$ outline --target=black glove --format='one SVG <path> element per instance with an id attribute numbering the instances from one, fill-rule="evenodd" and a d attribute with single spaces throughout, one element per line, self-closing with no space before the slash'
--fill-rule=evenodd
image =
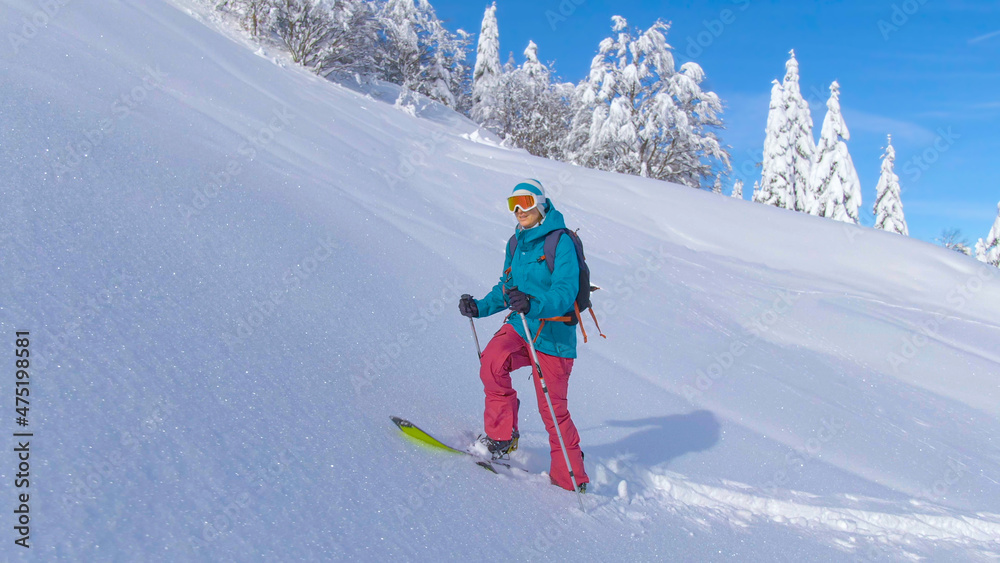
<path id="1" fill-rule="evenodd" d="M 528 295 L 513 287 L 507 294 L 510 309 L 521 314 L 527 314 L 529 311 L 531 306 Z"/>
<path id="2" fill-rule="evenodd" d="M 468 294 L 465 294 L 461 296 L 459 304 L 460 313 L 464 316 L 471 318 L 478 318 L 479 314 L 478 307 L 472 296 Z"/>

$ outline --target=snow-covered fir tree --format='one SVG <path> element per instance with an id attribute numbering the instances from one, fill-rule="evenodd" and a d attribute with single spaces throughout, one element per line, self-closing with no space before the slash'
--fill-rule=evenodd
<path id="1" fill-rule="evenodd" d="M 495 13 L 496 7 L 495 1 L 491 6 L 487 7 L 484 14 L 477 46 L 477 54 L 473 73 L 471 118 L 477 122 L 491 128 L 496 128 L 497 96 L 503 72 L 499 57 L 499 31 Z"/>
<path id="2" fill-rule="evenodd" d="M 792 50 L 786 65 L 786 72 L 783 82 L 773 81 L 766 132 L 760 198 L 761 203 L 808 213 L 815 213 L 815 196 L 810 188 L 809 178 L 816 149 L 812 134 L 813 124 L 809 107 L 801 94 L 798 63 Z"/>
<path id="3" fill-rule="evenodd" d="M 383 40 L 377 55 L 377 64 L 383 79 L 411 90 L 415 89 L 419 76 L 421 49 L 418 31 L 421 27 L 416 7 L 413 0 L 388 0 L 382 7 L 379 13 L 379 26 L 383 31 Z"/>
<path id="4" fill-rule="evenodd" d="M 508 61 L 504 64 L 494 86 L 488 93 L 491 99 L 489 106 L 490 117 L 487 122 L 481 122 L 491 130 L 497 133 L 507 144 L 523 148 L 515 137 L 524 133 L 523 128 L 526 119 L 523 111 L 525 92 L 524 79 L 511 51 L 508 57 Z"/>
<path id="5" fill-rule="evenodd" d="M 573 87 L 569 102 L 571 117 L 569 128 L 561 143 L 561 152 L 565 155 L 565 159 L 571 162 L 579 164 L 584 158 L 585 149 L 589 142 L 591 123 L 595 109 L 596 95 L 591 88 L 590 81 L 585 79 Z"/>
<path id="6" fill-rule="evenodd" d="M 976 245 L 976 256 L 980 261 L 1000 268 L 1000 203 L 998 203 L 997 212 L 997 217 L 986 239 L 979 239 Z"/>
<path id="7" fill-rule="evenodd" d="M 530 40 L 524 52 L 525 61 L 518 69 L 512 59 L 505 66 L 496 94 L 496 118 L 500 135 L 510 144 L 525 149 L 533 155 L 561 159 L 561 143 L 568 129 L 570 118 L 568 100 L 572 94 L 572 85 L 551 83 L 551 70 L 538 60 L 538 46 Z"/>
<path id="8" fill-rule="evenodd" d="M 908 228 L 904 216 L 901 198 L 901 190 L 898 177 L 894 172 L 895 151 L 891 144 L 891 136 L 889 134 L 881 168 L 881 173 L 876 190 L 876 201 L 874 205 L 874 211 L 876 219 L 875 228 L 889 231 L 908 236 Z"/>
<path id="9" fill-rule="evenodd" d="M 460 98 L 462 94 L 463 82 L 462 77 L 468 70 L 465 64 L 469 36 L 461 29 L 455 34 L 450 33 L 431 11 L 428 19 L 428 42 L 430 53 L 422 69 L 420 90 L 431 98 L 442 102 L 452 108 L 457 108 L 461 105 Z"/>
<path id="10" fill-rule="evenodd" d="M 319 73 L 332 78 L 332 74 L 363 75 L 371 75 L 375 68 L 375 53 L 377 48 L 379 31 L 377 25 L 375 5 L 364 0 L 339 0 L 328 7 L 331 20 L 331 29 L 321 55 Z"/>
<path id="11" fill-rule="evenodd" d="M 714 183 L 713 182 L 712 192 L 722 196 L 722 183 L 720 175 L 716 175 Z"/>
<path id="12" fill-rule="evenodd" d="M 715 94 L 701 90 L 705 75 L 700 66 L 692 62 L 685 63 L 676 71 L 670 46 L 666 42 L 667 24 L 657 20 L 648 30 L 635 33 L 628 31 L 626 18 L 613 16 L 613 35 L 600 42 L 599 54 L 593 59 L 589 75 L 574 95 L 574 117 L 565 150 L 574 163 L 590 167 L 661 179 L 695 187 L 713 176 L 713 170 L 719 163 L 726 171 L 730 168 L 728 152 L 722 147 L 712 129 L 722 126 L 720 98 Z"/>
<path id="13" fill-rule="evenodd" d="M 813 123 L 808 103 L 802 98 L 799 81 L 798 63 L 795 57 L 794 50 L 790 50 L 790 59 L 786 63 L 786 74 L 782 86 L 787 124 L 788 142 L 789 146 L 788 163 L 790 167 L 788 181 L 789 198 L 785 203 L 788 208 L 807 213 L 815 213 L 815 195 L 810 188 L 809 178 L 816 148 L 813 136 Z"/>
<path id="14" fill-rule="evenodd" d="M 825 117 L 810 181 L 817 203 L 816 214 L 843 222 L 859 223 L 858 209 L 861 204 L 861 193 L 860 182 L 846 144 L 850 137 L 848 129 L 841 113 L 839 101 L 839 84 L 835 80 L 830 87 L 831 95 L 827 103 L 828 112 Z"/>
<path id="15" fill-rule="evenodd" d="M 453 35 L 444 26 L 427 0 L 388 0 L 378 13 L 378 24 L 381 30 L 379 48 L 376 54 L 376 65 L 380 78 L 403 86 L 406 91 L 418 92 L 452 107 L 458 106 L 460 93 L 455 90 L 463 84 L 462 73 L 466 70 L 463 63 L 468 36 L 462 32 Z"/>
<path id="16" fill-rule="evenodd" d="M 732 189 L 731 193 L 731 197 L 739 199 L 743 199 L 743 192 L 744 182 L 741 180 L 736 180 Z"/>
<path id="17" fill-rule="evenodd" d="M 548 69 L 538 58 L 538 48 L 534 41 L 530 40 L 524 52 L 525 61 L 520 68 L 524 73 L 527 80 L 532 83 L 540 84 L 547 81 L 549 77 L 549 73 Z"/>
<path id="18" fill-rule="evenodd" d="M 791 184 L 791 144 L 788 129 L 784 89 L 779 81 L 773 80 L 765 138 L 762 166 L 762 175 L 759 187 L 755 187 L 753 201 L 784 208 L 793 208 Z"/>
<path id="19" fill-rule="evenodd" d="M 466 95 L 464 90 L 460 90 L 469 82 L 466 78 L 469 72 L 465 62 L 471 35 L 460 29 L 454 33 L 447 30 L 442 21 L 438 19 L 432 6 L 425 0 L 420 0 L 421 11 L 424 15 L 426 34 L 425 52 L 429 52 L 422 68 L 422 86 L 420 91 L 433 99 L 441 101 L 452 108 L 459 108 L 463 103 L 461 98 Z"/>
<path id="20" fill-rule="evenodd" d="M 753 187 L 751 196 L 751 200 L 755 202 L 760 202 L 761 198 L 760 197 L 760 192 L 761 190 L 759 181 L 755 181 Z"/>
<path id="21" fill-rule="evenodd" d="M 451 88 L 456 98 L 456 104 L 454 108 L 462 114 L 469 115 L 472 105 L 472 69 L 467 62 L 468 53 L 472 38 L 472 34 L 462 29 L 457 29 L 450 43 L 451 50 L 450 61 L 454 64 L 450 77 Z"/>

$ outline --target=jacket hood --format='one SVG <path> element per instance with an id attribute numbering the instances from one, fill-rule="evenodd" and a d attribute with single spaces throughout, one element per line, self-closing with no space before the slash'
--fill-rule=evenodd
<path id="1" fill-rule="evenodd" d="M 526 229 L 517 224 L 515 233 L 521 241 L 530 241 L 544 238 L 549 233 L 555 230 L 565 228 L 565 224 L 563 216 L 554 206 L 550 199 L 546 205 L 545 213 L 542 222 L 534 227 Z"/>

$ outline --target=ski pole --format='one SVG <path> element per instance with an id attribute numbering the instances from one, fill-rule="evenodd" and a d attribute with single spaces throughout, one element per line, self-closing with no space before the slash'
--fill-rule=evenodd
<path id="1" fill-rule="evenodd" d="M 482 354 L 478 338 L 475 327 L 473 318 L 469 318 L 477 350 L 477 353 L 481 361 Z"/>
<path id="2" fill-rule="evenodd" d="M 525 315 L 521 312 L 521 316 L 526 337 L 532 357 L 536 367 L 540 384 L 548 406 L 556 432 L 558 440 L 571 480 L 572 484 L 580 505 L 581 511 L 586 512 L 583 504 L 582 497 L 576 482 L 575 476 L 561 432 L 551 399 L 541 370 L 540 365 L 536 351 L 533 345 L 533 340 Z"/>

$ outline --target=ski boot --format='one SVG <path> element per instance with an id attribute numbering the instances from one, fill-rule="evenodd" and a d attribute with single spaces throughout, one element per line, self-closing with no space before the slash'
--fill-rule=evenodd
<path id="1" fill-rule="evenodd" d="M 509 458 L 509 454 L 517 450 L 518 444 L 519 434 L 515 429 L 510 440 L 498 441 L 491 438 L 487 435 L 481 434 L 478 439 L 479 443 L 485 446 L 493 460 Z"/>

